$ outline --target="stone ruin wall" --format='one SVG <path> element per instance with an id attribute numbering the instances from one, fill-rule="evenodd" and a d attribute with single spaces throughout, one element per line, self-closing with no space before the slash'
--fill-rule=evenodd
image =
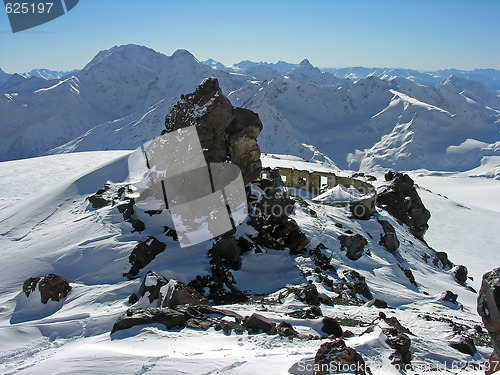
<path id="1" fill-rule="evenodd" d="M 370 196 L 356 201 L 348 202 L 324 203 L 333 206 L 351 206 L 351 210 L 357 210 L 365 212 L 364 216 L 368 215 L 370 216 L 374 214 L 376 209 L 376 202 L 377 196 L 376 189 L 370 184 L 360 180 L 350 177 L 346 177 L 338 176 L 331 172 L 324 172 L 301 170 L 285 167 L 278 167 L 283 180 L 282 184 L 287 187 L 297 188 L 306 190 L 314 194 L 319 195 L 322 188 L 332 188 L 338 185 L 342 185 L 346 187 L 352 186 L 359 190 L 363 195 L 370 194 Z M 270 178 L 271 168 L 267 167 L 262 169 L 261 178 Z M 363 206 L 357 209 L 356 206 Z"/>

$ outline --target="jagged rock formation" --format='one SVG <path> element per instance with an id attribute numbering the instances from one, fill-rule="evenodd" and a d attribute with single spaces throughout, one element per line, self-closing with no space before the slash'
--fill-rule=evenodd
<path id="1" fill-rule="evenodd" d="M 410 232 L 416 237 L 422 240 L 428 227 L 427 223 L 430 218 L 430 213 L 423 204 L 414 186 L 414 181 L 408 175 L 390 171 L 385 176 L 386 181 L 392 181 L 391 185 L 383 191 L 379 193 L 377 201 L 377 206 L 384 209 L 401 222 L 405 224 L 410 228 Z"/>
<path id="2" fill-rule="evenodd" d="M 171 109 L 165 120 L 166 131 L 170 132 L 178 129 L 194 125 L 196 126 L 201 145 L 204 150 L 204 155 L 207 163 L 225 162 L 229 160 L 240 168 L 245 184 L 259 178 L 262 167 L 260 159 L 260 150 L 256 139 L 262 129 L 262 124 L 257 114 L 249 110 L 232 106 L 228 99 L 223 95 L 217 79 L 209 78 L 202 82 L 195 92 L 181 97 L 180 101 Z"/>
<path id="3" fill-rule="evenodd" d="M 479 314 L 482 318 L 484 324 L 491 336 L 491 340 L 496 354 L 500 359 L 500 268 L 497 268 L 483 275 L 482 285 L 478 299 L 478 305 L 477 309 Z"/>
<path id="4" fill-rule="evenodd" d="M 72 288 L 66 280 L 60 276 L 53 274 L 49 274 L 42 277 L 30 278 L 25 281 L 23 285 L 23 291 L 28 298 L 38 287 L 42 303 L 47 304 L 50 300 L 57 302 L 64 298 L 68 295 Z"/>

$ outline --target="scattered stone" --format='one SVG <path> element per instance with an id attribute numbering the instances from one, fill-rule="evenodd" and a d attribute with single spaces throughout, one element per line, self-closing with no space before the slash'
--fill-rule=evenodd
<path id="1" fill-rule="evenodd" d="M 122 274 L 130 280 L 131 279 L 138 274 L 140 270 L 150 263 L 159 253 L 163 252 L 166 246 L 165 244 L 159 241 L 153 236 L 149 236 L 145 241 L 143 241 L 136 245 L 129 257 L 129 262 L 132 266 L 129 272 Z"/>
<path id="2" fill-rule="evenodd" d="M 453 268 L 454 266 L 452 262 L 450 261 L 446 252 L 436 252 L 435 257 L 432 262 L 435 266 L 439 267 L 445 270 L 449 270 Z"/>
<path id="3" fill-rule="evenodd" d="M 309 255 L 313 260 L 316 266 L 324 270 L 329 271 L 337 275 L 336 269 L 331 263 L 332 256 L 329 257 L 324 254 L 323 250 L 329 250 L 322 242 L 313 249 L 309 251 Z"/>
<path id="4" fill-rule="evenodd" d="M 346 346 L 344 340 L 340 339 L 333 341 L 323 343 L 316 353 L 314 363 L 315 375 L 325 375 L 331 373 L 336 373 L 351 370 L 360 375 L 371 374 L 371 372 L 365 363 L 361 355 L 354 349 Z"/>
<path id="5" fill-rule="evenodd" d="M 396 234 L 395 228 L 388 221 L 384 220 L 377 219 L 380 224 L 381 224 L 384 231 L 384 235 L 381 235 L 379 243 L 382 246 L 389 252 L 393 253 L 399 248 L 400 244 Z"/>
<path id="6" fill-rule="evenodd" d="M 278 334 L 281 336 L 291 338 L 297 337 L 299 334 L 293 327 L 290 323 L 282 321 L 276 328 Z"/>
<path id="7" fill-rule="evenodd" d="M 428 227 L 427 223 L 430 218 L 430 213 L 423 204 L 415 188 L 413 180 L 406 174 L 398 173 L 390 171 L 385 176 L 386 181 L 392 181 L 391 185 L 379 193 L 377 200 L 377 206 L 385 210 L 401 222 L 405 224 L 410 228 L 410 232 L 416 237 L 423 241 L 423 237 Z"/>
<path id="8" fill-rule="evenodd" d="M 343 335 L 343 331 L 340 325 L 336 319 L 329 317 L 325 316 L 322 321 L 323 324 L 321 330 L 327 334 L 328 336 L 332 335 L 337 339 L 342 337 Z"/>
<path id="9" fill-rule="evenodd" d="M 185 323 L 191 318 L 196 318 L 198 314 L 194 316 L 166 307 L 152 308 L 130 307 L 123 316 L 120 316 L 113 326 L 111 334 L 119 330 L 127 329 L 137 325 L 153 324 L 155 323 L 164 325 L 168 329 L 184 327 Z"/>
<path id="10" fill-rule="evenodd" d="M 277 330 L 276 329 L 276 323 L 268 318 L 254 312 L 251 316 L 244 321 L 244 325 L 250 332 L 250 329 L 253 333 L 257 333 L 261 331 L 268 334 L 276 334 Z"/>
<path id="11" fill-rule="evenodd" d="M 388 308 L 388 306 L 386 302 L 380 299 L 372 299 L 365 305 L 368 307 L 374 307 L 382 309 Z"/>
<path id="12" fill-rule="evenodd" d="M 372 300 L 373 296 L 365 280 L 365 277 L 360 275 L 357 271 L 351 270 L 344 270 L 342 277 L 346 281 L 346 285 L 349 289 L 351 293 L 351 298 L 357 298 L 358 294 L 364 297 L 368 301 Z"/>
<path id="13" fill-rule="evenodd" d="M 476 347 L 472 339 L 468 337 L 460 336 L 449 342 L 451 347 L 461 352 L 462 353 L 467 354 L 473 356 L 477 351 Z"/>
<path id="14" fill-rule="evenodd" d="M 148 292 L 149 294 L 148 299 L 149 303 L 153 303 L 156 299 L 157 303 L 157 307 L 161 307 L 163 304 L 163 300 L 164 296 L 161 295 L 161 288 L 168 284 L 168 280 L 162 275 L 152 270 L 151 270 L 146 273 L 140 286 L 139 291 L 138 298 L 143 298 Z"/>
<path id="15" fill-rule="evenodd" d="M 341 250 L 347 249 L 346 254 L 347 257 L 352 260 L 357 260 L 362 256 L 364 248 L 368 243 L 364 237 L 359 234 L 353 235 L 340 235 L 339 238 L 341 246 Z"/>
<path id="16" fill-rule="evenodd" d="M 391 348 L 395 349 L 395 353 L 392 354 L 390 358 L 392 358 L 395 365 L 400 364 L 409 364 L 411 361 L 411 350 L 410 352 L 411 340 L 405 333 L 401 333 L 397 328 L 384 328 L 383 331 L 387 338 L 386 341 Z"/>
<path id="17" fill-rule="evenodd" d="M 66 280 L 60 276 L 53 274 L 48 274 L 48 275 L 41 277 L 34 278 L 32 277 L 26 280 L 23 284 L 23 291 L 27 297 L 38 288 L 41 297 L 41 301 L 43 304 L 47 304 L 49 300 L 57 302 L 64 298 L 68 295 L 72 288 Z"/>
<path id="18" fill-rule="evenodd" d="M 465 286 L 468 278 L 467 279 L 468 274 L 468 270 L 465 266 L 461 265 L 458 265 L 451 269 L 451 272 L 455 280 L 461 285 Z"/>
<path id="19" fill-rule="evenodd" d="M 458 304 L 457 303 L 458 294 L 456 294 L 448 290 L 444 293 L 443 297 L 440 298 L 440 300 L 450 302 L 454 304 Z"/>
<path id="20" fill-rule="evenodd" d="M 312 307 L 287 313 L 286 314 L 286 315 L 299 319 L 314 319 L 320 316 L 322 316 L 322 312 L 319 306 L 310 306 Z"/>

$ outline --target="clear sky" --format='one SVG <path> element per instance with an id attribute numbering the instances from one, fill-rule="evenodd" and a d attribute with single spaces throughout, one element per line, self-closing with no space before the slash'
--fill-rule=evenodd
<path id="1" fill-rule="evenodd" d="M 9 73 L 29 71 L 34 68 L 46 68 L 56 70 L 80 69 L 100 51 L 116 45 L 133 43 L 147 46 L 170 56 L 176 49 L 187 49 L 199 60 L 212 58 L 228 65 L 244 60 L 275 62 L 281 60 L 296 63 L 307 57 L 313 65 L 320 67 L 342 67 L 353 66 L 410 68 L 422 70 L 491 68 L 500 69 L 500 0 L 306 0 L 302 1 L 266 0 L 225 1 L 213 0 L 81 0 L 74 9 L 57 19 L 32 29 L 13 34 L 4 8 L 0 9 L 0 68 Z"/>

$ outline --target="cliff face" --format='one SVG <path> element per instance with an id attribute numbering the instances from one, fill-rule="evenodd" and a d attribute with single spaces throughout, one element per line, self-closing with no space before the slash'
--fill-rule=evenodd
<path id="1" fill-rule="evenodd" d="M 193 93 L 181 96 L 181 100 L 174 106 L 166 117 L 165 124 L 167 132 L 194 125 L 196 126 L 207 163 L 230 161 L 240 167 L 245 185 L 259 177 L 261 170 L 260 151 L 257 141 L 257 137 L 261 131 L 263 126 L 257 114 L 249 110 L 232 106 L 228 99 L 223 95 L 216 78 L 205 79 Z"/>

